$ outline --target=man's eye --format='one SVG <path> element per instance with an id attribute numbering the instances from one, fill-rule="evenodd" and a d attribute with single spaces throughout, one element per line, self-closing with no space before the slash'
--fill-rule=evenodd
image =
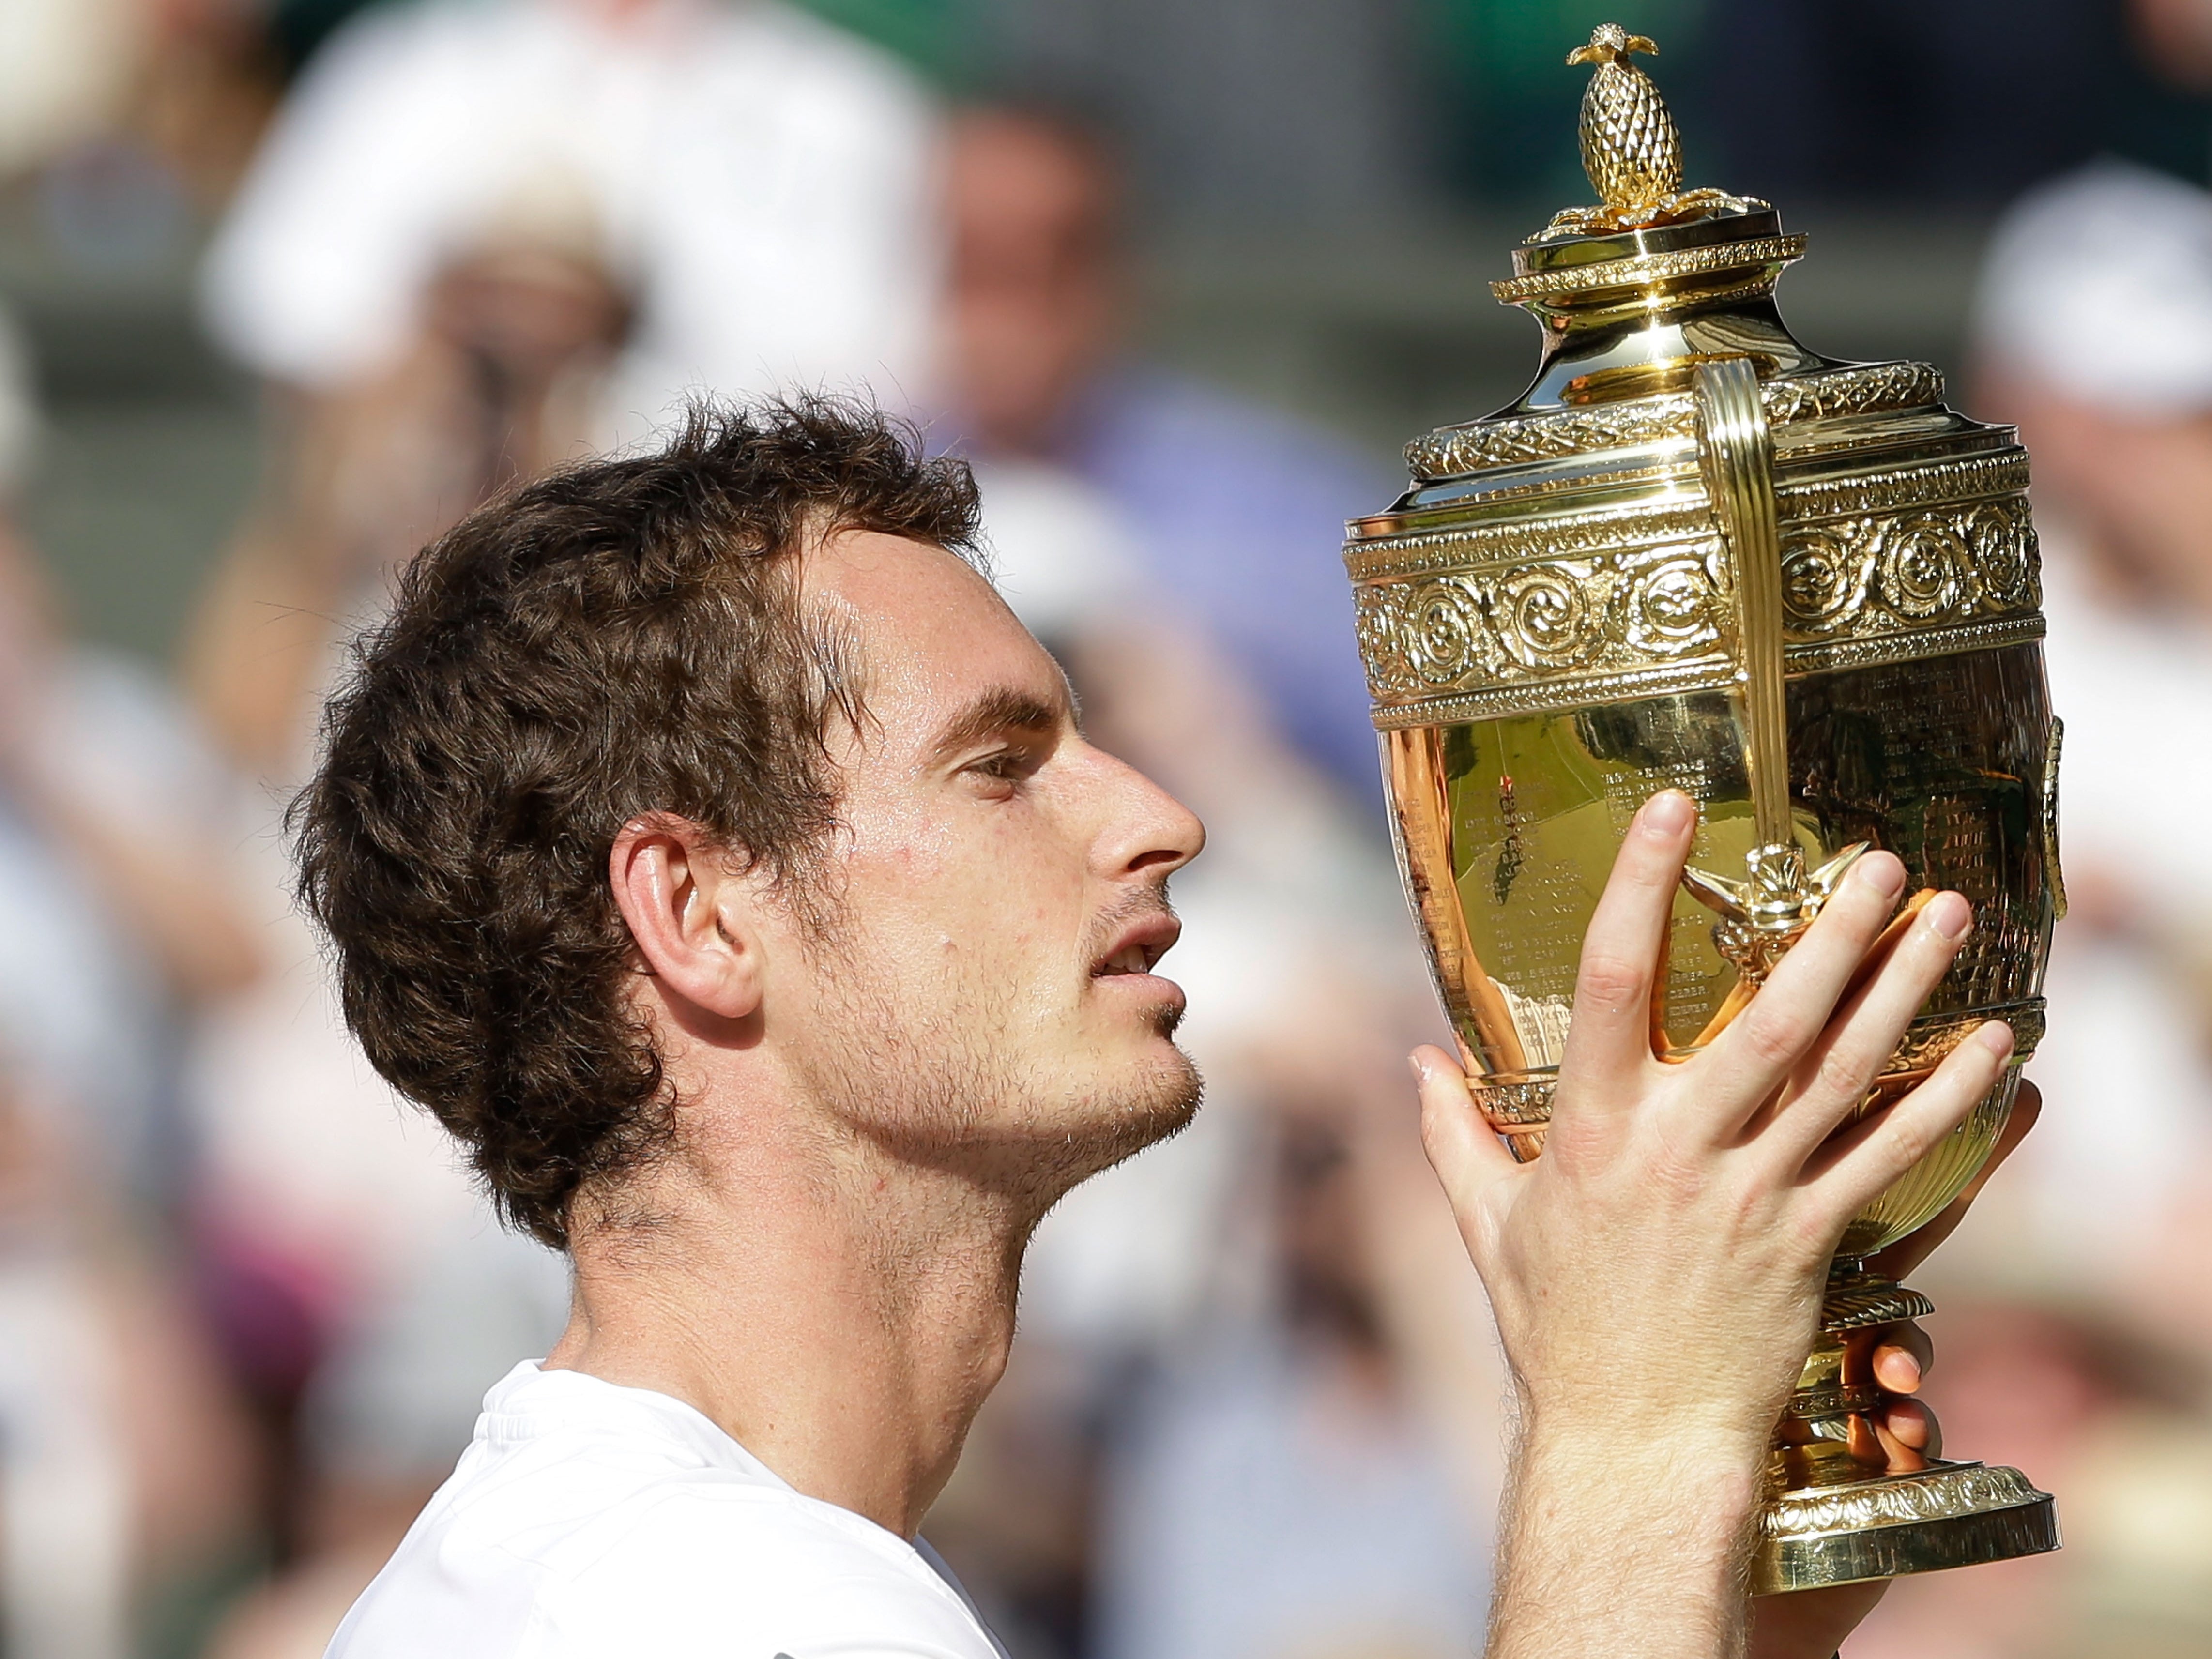
<path id="1" fill-rule="evenodd" d="M 1019 782 L 1036 770 L 1035 757 L 1023 750 L 1004 750 L 980 758 L 963 769 L 971 774 L 1001 782 Z"/>

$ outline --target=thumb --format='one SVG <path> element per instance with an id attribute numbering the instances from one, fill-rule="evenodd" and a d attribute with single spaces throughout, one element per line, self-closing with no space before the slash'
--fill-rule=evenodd
<path id="1" fill-rule="evenodd" d="M 1476 1107 L 1462 1068 L 1439 1048 L 1423 1044 L 1409 1056 L 1420 1098 L 1422 1146 L 1463 1225 L 1468 1208 L 1485 1188 L 1516 1176 L 1522 1168 L 1500 1142 Z"/>

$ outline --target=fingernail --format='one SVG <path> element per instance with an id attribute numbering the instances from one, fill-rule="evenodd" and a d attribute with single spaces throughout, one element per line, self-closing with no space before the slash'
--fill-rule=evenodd
<path id="1" fill-rule="evenodd" d="M 1905 874 L 1903 866 L 1893 855 L 1868 855 L 1859 860 L 1851 872 L 1852 879 L 1867 884 L 1873 894 L 1893 902 L 1905 884 Z"/>
<path id="2" fill-rule="evenodd" d="M 1677 836 L 1692 823 L 1696 815 L 1694 803 L 1681 791 L 1670 789 L 1656 794 L 1647 802 L 1642 811 L 1645 827 L 1655 836 L 1671 839 Z"/>
<path id="3" fill-rule="evenodd" d="M 1991 1021 L 1981 1027 L 1974 1035 L 1973 1040 L 1989 1050 L 1996 1059 L 2007 1059 L 2013 1051 L 2015 1042 L 2014 1035 L 2010 1027 L 2001 1021 Z"/>
<path id="4" fill-rule="evenodd" d="M 1929 903 L 1925 913 L 1929 925 L 1942 936 L 1955 942 L 1966 937 L 1972 924 L 1972 909 L 1963 896 L 1954 892 L 1944 892 Z"/>
<path id="5" fill-rule="evenodd" d="M 1418 1052 L 1407 1054 L 1407 1060 L 1409 1068 L 1418 1086 L 1425 1084 L 1429 1074 L 1429 1067 Z"/>

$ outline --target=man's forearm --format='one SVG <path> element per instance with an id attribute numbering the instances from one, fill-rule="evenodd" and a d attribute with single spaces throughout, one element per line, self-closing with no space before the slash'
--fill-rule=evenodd
<path id="1" fill-rule="evenodd" d="M 1636 1659 L 1737 1659 L 1746 1642 L 1746 1607 L 1742 1576 L 1756 1496 L 1755 1460 L 1736 1449 L 1702 1455 L 1634 1420 L 1620 1420 L 1595 1431 L 1558 1435 L 1532 1431 L 1516 1454 L 1504 1515 L 1498 1591 L 1486 1659 L 1598 1659 L 1598 1656 L 1634 1656 Z"/>

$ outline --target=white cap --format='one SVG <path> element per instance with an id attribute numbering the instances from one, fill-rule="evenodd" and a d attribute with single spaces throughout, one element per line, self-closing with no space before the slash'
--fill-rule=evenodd
<path id="1" fill-rule="evenodd" d="M 2169 416 L 2212 410 L 2212 194 L 2176 178 L 2129 163 L 2105 160 L 2072 172 L 2023 196 L 2001 222 L 1990 246 L 1976 296 L 1972 331 L 1977 349 L 1986 361 L 2034 377 L 2073 398 L 2122 413 Z"/>

